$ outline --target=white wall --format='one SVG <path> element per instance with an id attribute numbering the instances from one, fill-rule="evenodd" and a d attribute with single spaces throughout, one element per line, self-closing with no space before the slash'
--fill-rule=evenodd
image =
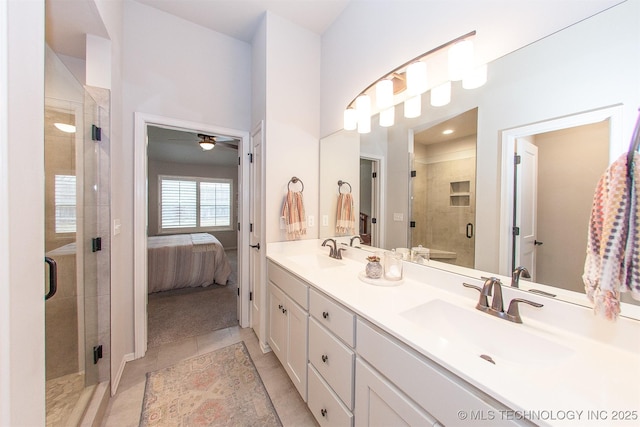
<path id="1" fill-rule="evenodd" d="M 621 1 L 615 0 L 576 1 L 570 0 L 543 0 L 497 1 L 481 0 L 387 1 L 374 2 L 358 1 L 350 2 L 343 13 L 325 33 L 322 38 L 321 113 L 321 135 L 326 136 L 342 128 L 342 114 L 348 103 L 356 97 L 360 91 L 401 64 L 459 36 L 476 31 L 476 54 L 480 63 L 489 61 L 504 55 Z"/>
<path id="2" fill-rule="evenodd" d="M 44 315 L 44 228 L 44 54 L 44 2 L 0 1 L 0 237 L 0 333 L 0 425 L 29 426 L 45 424 Z"/>
<path id="3" fill-rule="evenodd" d="M 307 238 L 317 238 L 318 199 L 319 119 L 320 91 L 320 36 L 298 26 L 274 14 L 267 12 L 266 21 L 266 131 L 265 145 L 266 151 L 265 203 L 266 243 L 286 240 L 285 232 L 279 226 L 283 199 L 286 194 L 288 181 L 295 175 L 304 182 L 304 191 L 303 195 L 306 213 L 315 217 L 315 226 L 307 229 Z"/>

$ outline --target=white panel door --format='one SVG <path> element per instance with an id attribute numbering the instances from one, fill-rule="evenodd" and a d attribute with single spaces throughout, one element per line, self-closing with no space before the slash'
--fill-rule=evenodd
<path id="1" fill-rule="evenodd" d="M 262 269 L 260 247 L 262 228 L 261 224 L 262 218 L 262 203 L 261 199 L 262 189 L 262 166 L 263 132 L 262 123 L 254 130 L 251 136 L 251 154 L 252 161 L 250 165 L 250 188 L 251 200 L 249 216 L 250 216 L 250 223 L 249 227 L 250 237 L 249 273 L 251 298 L 251 317 L 250 324 L 261 342 L 264 342 L 263 331 L 265 325 L 262 325 L 261 317 L 263 296 L 261 291 L 262 287 Z"/>

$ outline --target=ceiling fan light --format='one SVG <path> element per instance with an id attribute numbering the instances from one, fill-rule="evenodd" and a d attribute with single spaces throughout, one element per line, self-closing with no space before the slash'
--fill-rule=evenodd
<path id="1" fill-rule="evenodd" d="M 449 104 L 451 97 L 451 83 L 452 82 L 448 81 L 431 89 L 431 93 L 430 102 L 432 106 L 437 107 L 443 106 Z"/>
<path id="2" fill-rule="evenodd" d="M 208 141 L 200 141 L 199 143 L 202 150 L 207 151 L 208 151 L 214 148 L 215 144 L 215 143 Z"/>
<path id="3" fill-rule="evenodd" d="M 404 118 L 415 118 L 421 115 L 421 95 L 416 95 L 404 101 Z"/>
<path id="4" fill-rule="evenodd" d="M 381 109 L 385 109 L 393 105 L 393 84 L 392 80 L 386 79 L 376 82 L 376 105 Z"/>
<path id="5" fill-rule="evenodd" d="M 472 68 L 473 64 L 474 53 L 473 42 L 470 40 L 463 40 L 463 41 L 456 43 L 449 48 L 448 55 L 449 79 L 452 81 L 460 81 L 468 71 Z"/>
<path id="6" fill-rule="evenodd" d="M 351 131 L 356 129 L 357 127 L 358 118 L 357 115 L 357 111 L 353 108 L 349 108 L 344 111 L 344 122 L 343 126 L 344 130 Z"/>
<path id="7" fill-rule="evenodd" d="M 472 70 L 466 74 L 462 80 L 462 85 L 464 89 L 474 89 L 482 86 L 486 83 L 487 79 L 487 66 L 488 65 L 484 64 Z"/>
<path id="8" fill-rule="evenodd" d="M 427 64 L 421 61 L 417 61 L 412 63 L 408 66 L 406 71 L 407 87 L 407 93 L 409 96 L 413 96 L 421 94 L 427 91 L 428 87 L 427 76 Z"/>
<path id="9" fill-rule="evenodd" d="M 69 124 L 56 122 L 54 125 L 57 129 L 63 132 L 68 133 L 75 133 L 76 131 L 76 126 Z"/>

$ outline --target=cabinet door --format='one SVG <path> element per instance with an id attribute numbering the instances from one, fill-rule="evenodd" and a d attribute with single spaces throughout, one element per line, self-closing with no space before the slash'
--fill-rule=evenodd
<path id="1" fill-rule="evenodd" d="M 286 297 L 286 312 L 288 325 L 286 364 L 286 368 L 294 384 L 305 402 L 307 401 L 307 359 L 308 313 L 305 311 L 288 297 Z"/>
<path id="2" fill-rule="evenodd" d="M 281 290 L 271 283 L 269 283 L 268 293 L 269 295 L 269 314 L 268 337 L 269 344 L 281 363 L 285 364 L 286 334 L 287 334 L 286 327 L 285 300 L 285 295 Z"/>
<path id="3" fill-rule="evenodd" d="M 355 390 L 356 400 L 354 417 L 356 426 L 432 426 L 436 425 L 436 420 L 415 404 L 396 388 L 362 360 L 358 358 L 356 362 L 356 383 Z"/>

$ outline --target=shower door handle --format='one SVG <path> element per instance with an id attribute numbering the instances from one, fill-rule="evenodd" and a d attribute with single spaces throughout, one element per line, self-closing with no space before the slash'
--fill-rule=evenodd
<path id="1" fill-rule="evenodd" d="M 54 296 L 57 290 L 57 264 L 55 260 L 49 257 L 45 257 L 45 261 L 49 266 L 49 291 L 45 295 L 45 300 L 47 300 Z"/>

